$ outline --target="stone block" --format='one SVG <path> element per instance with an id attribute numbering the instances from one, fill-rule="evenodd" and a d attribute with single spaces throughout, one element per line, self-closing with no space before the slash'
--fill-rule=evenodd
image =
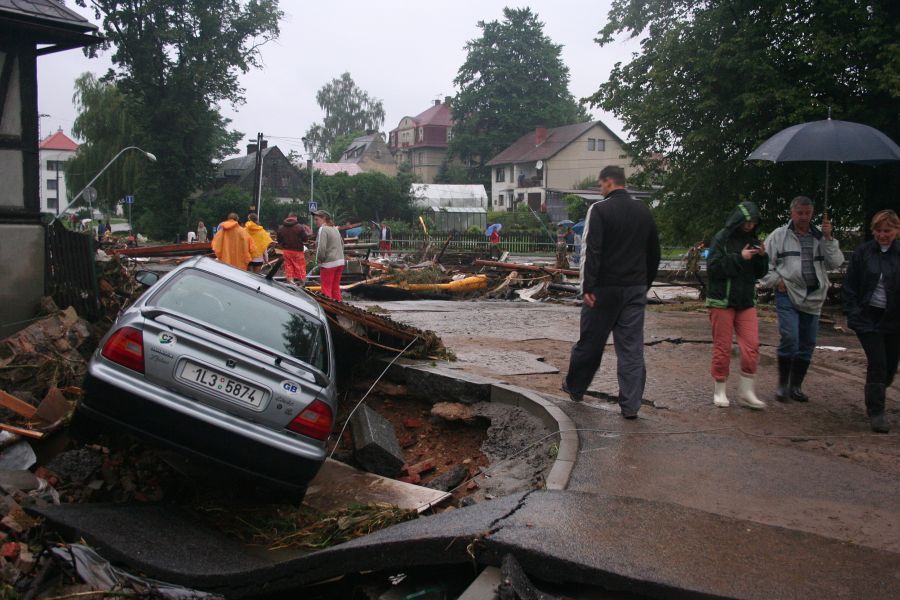
<path id="1" fill-rule="evenodd" d="M 400 474 L 405 462 L 393 428 L 390 422 L 365 405 L 361 405 L 351 419 L 351 425 L 354 443 L 354 458 L 366 471 L 387 477 L 394 477 Z"/>

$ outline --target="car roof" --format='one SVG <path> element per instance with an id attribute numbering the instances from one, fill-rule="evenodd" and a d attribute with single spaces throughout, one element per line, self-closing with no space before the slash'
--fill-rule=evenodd
<path id="1" fill-rule="evenodd" d="M 266 279 L 264 275 L 242 270 L 227 264 L 211 258 L 201 256 L 183 263 L 177 270 L 194 268 L 232 281 L 246 287 L 253 288 L 271 298 L 293 305 L 310 314 L 318 316 L 321 320 L 325 320 L 324 312 L 318 303 L 306 292 L 288 288 L 279 282 L 272 280 Z"/>

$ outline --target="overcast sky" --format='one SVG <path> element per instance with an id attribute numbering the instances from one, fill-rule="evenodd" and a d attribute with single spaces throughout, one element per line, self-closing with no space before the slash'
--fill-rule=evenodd
<path id="1" fill-rule="evenodd" d="M 315 100 L 315 94 L 324 84 L 348 70 L 358 86 L 383 102 L 386 114 L 383 132 L 393 129 L 405 115 L 413 116 L 427 109 L 435 99 L 454 94 L 453 80 L 465 57 L 464 45 L 481 34 L 476 22 L 502 19 L 503 6 L 530 6 L 545 24 L 545 32 L 555 43 L 563 45 L 562 58 L 570 70 L 570 90 L 577 99 L 594 93 L 617 61 L 627 62 L 640 45 L 634 40 L 623 39 L 602 48 L 592 40 L 605 22 L 611 0 L 535 0 L 526 4 L 493 0 L 459 0 L 454 3 L 423 1 L 385 0 L 370 2 L 339 0 L 311 3 L 283 0 L 280 5 L 285 14 L 279 39 L 261 47 L 262 69 L 252 71 L 241 77 L 247 103 L 237 107 L 222 106 L 223 114 L 232 119 L 232 127 L 245 134 L 245 142 L 261 131 L 286 153 L 292 150 L 304 152 L 299 139 L 313 122 L 321 122 L 323 115 Z M 51 116 L 40 118 L 42 138 L 60 127 L 69 136 L 76 113 L 72 100 L 74 79 L 87 70 L 102 76 L 110 67 L 109 50 L 96 59 L 88 59 L 77 49 L 38 58 L 39 112 Z M 616 133 L 625 138 L 620 122 L 610 115 L 593 108 L 594 117 L 603 121 Z M 69 0 L 65 4 L 95 22 L 92 14 Z"/>

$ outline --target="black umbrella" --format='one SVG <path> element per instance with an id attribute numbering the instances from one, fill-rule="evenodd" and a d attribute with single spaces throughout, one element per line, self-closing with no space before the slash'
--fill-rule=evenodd
<path id="1" fill-rule="evenodd" d="M 825 192 L 825 209 L 827 212 L 828 192 L 828 162 L 847 162 L 868 165 L 875 165 L 900 160 L 900 147 L 883 133 L 869 126 L 851 122 L 830 119 L 800 124 L 785 129 L 772 136 L 749 155 L 747 160 L 765 160 L 774 162 L 825 161 L 826 165 Z"/>

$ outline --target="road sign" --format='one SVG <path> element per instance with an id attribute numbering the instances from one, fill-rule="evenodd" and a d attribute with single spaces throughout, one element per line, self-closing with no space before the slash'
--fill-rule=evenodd
<path id="1" fill-rule="evenodd" d="M 318 203 L 315 201 L 310 201 L 309 204 L 309 212 L 312 213 L 318 210 Z"/>
<path id="2" fill-rule="evenodd" d="M 125 198 L 125 203 L 128 204 L 133 204 L 134 202 L 134 196 L 132 195 L 126 195 Z"/>

